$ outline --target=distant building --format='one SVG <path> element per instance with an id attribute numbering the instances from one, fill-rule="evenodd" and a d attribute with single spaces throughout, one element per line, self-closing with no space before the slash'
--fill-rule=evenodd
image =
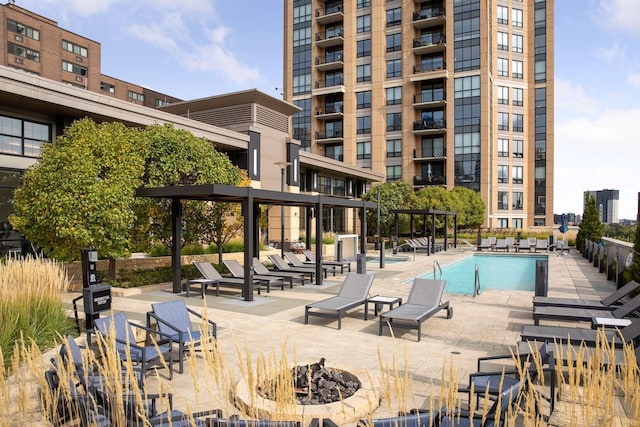
<path id="1" fill-rule="evenodd" d="M 581 216 L 577 214 L 570 212 L 566 212 L 567 221 L 568 225 L 576 225 L 580 222 Z M 561 224 L 562 222 L 562 214 L 554 214 L 554 224 Z"/>
<path id="2" fill-rule="evenodd" d="M 612 190 L 604 189 L 606 190 L 594 191 L 584 191 L 584 199 L 586 202 L 586 196 L 589 194 L 595 198 L 601 221 L 606 224 L 615 224 L 619 223 L 618 214 L 619 190 Z"/>

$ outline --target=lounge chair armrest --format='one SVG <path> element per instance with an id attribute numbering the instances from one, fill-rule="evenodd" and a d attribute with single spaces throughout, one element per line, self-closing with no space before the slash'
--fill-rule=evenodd
<path id="1" fill-rule="evenodd" d="M 210 409 L 212 410 L 208 410 L 200 411 L 192 413 L 193 418 L 198 418 L 206 416 L 218 418 L 222 418 L 223 414 L 222 410 L 220 409 Z M 174 421 L 173 418 L 172 421 Z"/>
<path id="2" fill-rule="evenodd" d="M 212 330 L 212 335 L 217 338 L 217 324 L 213 321 L 211 319 L 207 319 L 207 321 Z M 204 316 L 194 310 L 187 307 L 187 311 L 192 314 L 200 318 L 200 319 L 204 319 Z"/>
<path id="3" fill-rule="evenodd" d="M 132 322 L 127 322 L 133 327 L 138 329 L 143 330 L 146 332 L 146 337 L 145 341 L 147 341 L 149 337 L 149 335 L 158 335 L 163 338 L 171 342 L 171 336 L 169 335 L 154 329 Z"/>
<path id="4" fill-rule="evenodd" d="M 481 366 L 482 362 L 492 361 L 501 359 L 505 359 L 510 360 L 513 364 L 517 360 L 524 361 L 534 353 L 514 353 L 512 354 L 506 354 L 502 355 L 488 356 L 478 357 L 477 362 L 477 371 L 482 371 Z"/>

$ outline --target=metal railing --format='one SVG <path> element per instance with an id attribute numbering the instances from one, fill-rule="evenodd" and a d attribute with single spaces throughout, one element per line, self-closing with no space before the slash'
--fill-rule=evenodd
<path id="1" fill-rule="evenodd" d="M 443 275 L 441 267 L 438 261 L 436 260 L 434 260 L 433 267 L 433 278 L 438 280 L 441 280 Z M 440 272 L 439 273 L 439 276 L 436 278 L 436 271 Z"/>
<path id="2" fill-rule="evenodd" d="M 480 281 L 479 268 L 477 264 L 475 265 L 474 280 L 474 290 L 473 297 L 475 297 L 480 294 Z"/>

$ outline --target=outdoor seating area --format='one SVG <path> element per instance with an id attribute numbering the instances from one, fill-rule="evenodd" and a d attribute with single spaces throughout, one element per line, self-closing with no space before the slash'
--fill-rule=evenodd
<path id="1" fill-rule="evenodd" d="M 529 291 L 486 291 L 474 299 L 445 293 L 445 280 L 415 279 L 425 263 L 407 261 L 400 264 L 391 264 L 383 270 L 372 264 L 367 274 L 348 272 L 321 286 L 292 286 L 270 293 L 265 292 L 253 303 L 241 301 L 239 295 L 219 297 L 206 293 L 204 299 L 161 291 L 114 300 L 114 309 L 128 307 L 135 300 L 148 320 L 145 328 L 164 333 L 156 338 L 158 347 L 172 349 L 146 365 L 134 364 L 133 379 L 150 395 L 158 395 L 155 402 L 144 402 L 141 407 L 157 405 L 158 409 L 148 412 L 149 419 L 172 419 L 175 426 L 190 416 L 195 425 L 250 425 L 251 418 L 238 412 L 231 402 L 204 401 L 195 406 L 185 405 L 184 398 L 197 402 L 189 376 L 202 371 L 201 365 L 211 358 L 208 351 L 195 352 L 200 346 L 197 340 L 214 341 L 229 361 L 238 358 L 238 349 L 229 343 L 241 337 L 254 350 L 265 345 L 285 350 L 281 341 L 285 339 L 288 358 L 307 360 L 327 359 L 327 363 L 344 367 L 365 367 L 374 378 L 388 376 L 381 367 L 395 357 L 407 364 L 404 368 L 420 388 L 439 395 L 432 381 L 442 379 L 443 364 L 454 363 L 464 378 L 456 389 L 462 400 L 452 409 L 436 398 L 434 406 L 423 392 L 411 396 L 403 407 L 371 409 L 369 417 L 360 419 L 360 425 L 428 425 L 430 419 L 437 425 L 471 425 L 472 420 L 478 423 L 483 412 L 486 420 L 524 411 L 524 400 L 536 396 L 534 413 L 546 420 L 550 418 L 557 403 L 559 384 L 553 383 L 556 371 L 575 363 L 576 353 L 594 354 L 599 331 L 587 319 L 583 326 L 573 320 L 549 319 L 550 325 L 536 326 L 532 320 L 535 309 L 562 307 L 584 299 L 559 297 L 554 283 L 550 283 L 551 296 L 533 298 Z M 617 367 L 626 366 L 623 343 L 634 346 L 640 335 L 640 325 L 633 315 L 616 317 L 613 313 L 634 303 L 631 293 L 640 288 L 634 281 L 617 290 L 604 278 L 598 286 L 600 298 L 584 298 L 602 309 L 586 308 L 604 319 L 630 319 L 629 327 L 604 329 L 604 337 L 615 342 L 614 348 L 604 361 Z M 85 415 L 97 425 L 108 425 L 108 411 L 96 412 L 89 408 Z M 173 397 L 168 407 L 155 383 L 158 379 L 166 382 Z M 88 399 L 82 384 L 77 387 L 75 406 L 84 405 Z M 440 255 L 440 263 L 454 262 L 466 254 L 452 253 Z M 553 268 L 563 268 L 567 257 L 548 257 Z M 114 397 L 99 391 L 95 394 L 106 407 Z M 127 308 L 125 320 L 138 318 L 132 308 Z M 310 422 L 307 418 L 289 421 L 304 427 Z M 100 388 L 100 379 L 89 380 L 89 387 Z M 113 322 L 110 316 L 104 316 L 96 324 Z M 202 337 L 201 323 L 209 325 L 207 335 Z M 590 274 L 593 267 L 586 262 L 582 268 Z M 101 330 L 97 327 L 92 342 L 97 342 Z M 582 262 L 575 254 L 568 259 L 574 263 Z M 453 319 L 451 308 L 455 305 L 459 314 Z M 124 407 L 137 408 L 138 403 L 130 402 Z M 351 427 L 359 423 L 334 423 Z M 263 425 L 274 425 L 265 420 L 256 421 Z M 368 304 L 373 304 L 375 312 L 369 312 Z"/>

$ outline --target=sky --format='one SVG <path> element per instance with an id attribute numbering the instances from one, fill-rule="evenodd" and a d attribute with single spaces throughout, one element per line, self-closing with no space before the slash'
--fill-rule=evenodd
<path id="1" fill-rule="evenodd" d="M 275 97 L 281 97 L 283 61 L 283 0 L 230 1 L 222 0 L 15 0 L 17 5 L 57 21 L 59 26 L 100 43 L 102 73 L 186 100 L 255 88 Z M 555 149 L 554 213 L 582 213 L 583 192 L 607 189 L 620 190 L 619 219 L 636 219 L 640 185 L 640 0 L 556 0 L 555 5 Z"/>

